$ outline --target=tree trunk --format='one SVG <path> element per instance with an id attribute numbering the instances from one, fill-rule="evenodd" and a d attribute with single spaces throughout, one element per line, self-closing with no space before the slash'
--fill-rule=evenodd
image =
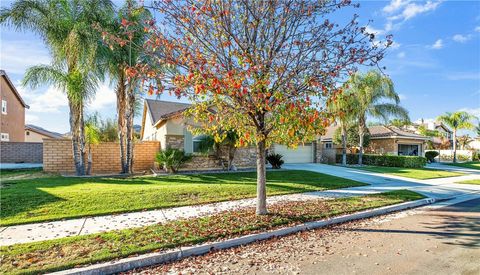
<path id="1" fill-rule="evenodd" d="M 127 105 L 125 114 L 126 130 L 126 173 L 133 173 L 133 145 L 134 147 L 133 140 L 133 125 L 135 102 L 135 84 L 130 82 L 127 93 L 126 98 Z"/>
<path id="2" fill-rule="evenodd" d="M 126 103 L 125 96 L 126 98 L 125 91 L 125 76 L 123 72 L 121 72 L 118 81 L 116 90 L 117 104 L 117 115 L 118 135 L 120 147 L 121 172 L 122 173 L 127 173 L 126 164 L 125 139 L 126 135 L 125 118 L 125 109 Z"/>
<path id="3" fill-rule="evenodd" d="M 88 161 L 86 174 L 89 175 L 91 175 L 92 163 L 93 162 L 92 158 L 91 145 L 88 145 Z"/>
<path id="4" fill-rule="evenodd" d="M 232 170 L 234 157 L 235 155 L 236 149 L 235 145 L 231 144 L 228 147 L 228 170 Z"/>
<path id="5" fill-rule="evenodd" d="M 347 153 L 346 150 L 347 144 L 346 146 L 347 141 L 346 132 L 346 128 L 345 124 L 342 123 L 341 126 L 342 145 L 342 165 L 345 166 L 347 165 L 347 161 L 346 157 Z"/>
<path id="6" fill-rule="evenodd" d="M 79 111 L 77 105 L 72 101 L 74 100 L 69 99 L 69 110 L 70 108 L 69 116 L 70 130 L 72 137 L 72 144 L 73 158 L 77 177 L 78 176 L 84 175 L 85 172 L 84 167 L 80 144 L 79 130 Z"/>
<path id="7" fill-rule="evenodd" d="M 362 165 L 363 163 L 363 140 L 365 136 L 364 130 L 365 128 L 365 120 L 361 119 L 359 119 L 358 124 L 358 134 L 359 138 L 358 151 L 358 165 Z"/>
<path id="8" fill-rule="evenodd" d="M 457 162 L 456 155 L 456 129 L 454 129 L 453 132 L 453 163 L 456 163 Z"/>
<path id="9" fill-rule="evenodd" d="M 257 142 L 257 182 L 257 198 L 256 215 L 264 215 L 268 213 L 266 203 L 266 147 L 265 139 Z"/>

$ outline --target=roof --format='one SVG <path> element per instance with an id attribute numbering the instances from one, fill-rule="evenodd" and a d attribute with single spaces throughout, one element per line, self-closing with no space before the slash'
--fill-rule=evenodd
<path id="1" fill-rule="evenodd" d="M 148 111 L 151 118 L 153 124 L 155 125 L 158 121 L 162 120 L 167 119 L 184 111 L 189 108 L 192 104 L 185 103 L 165 101 L 159 100 L 145 99 L 146 104 L 148 107 Z"/>
<path id="2" fill-rule="evenodd" d="M 49 131 L 45 129 L 35 125 L 27 124 L 25 125 L 25 130 L 33 131 L 34 132 L 47 136 L 51 138 L 63 138 L 65 137 L 61 134 L 56 132 Z"/>
<path id="3" fill-rule="evenodd" d="M 393 126 L 389 126 L 378 125 L 374 126 L 368 127 L 370 134 L 370 138 L 395 137 L 414 138 L 417 139 L 428 139 L 427 137 L 417 134 L 405 131 Z"/>
<path id="4" fill-rule="evenodd" d="M 373 126 L 368 127 L 370 134 L 370 138 L 386 138 L 390 137 L 394 138 L 403 138 L 424 139 L 428 139 L 427 137 L 413 133 L 401 130 L 396 127 L 390 126 L 389 127 L 381 125 Z M 332 140 L 336 129 L 340 126 L 336 125 L 331 125 L 333 126 L 328 127 L 325 134 L 321 138 L 321 140 L 326 141 Z"/>
<path id="5" fill-rule="evenodd" d="M 14 94 L 24 107 L 28 109 L 29 107 L 23 100 L 20 95 L 19 93 L 4 70 L 0 70 L 0 76 L 4 77 L 7 83 L 10 87 Z"/>

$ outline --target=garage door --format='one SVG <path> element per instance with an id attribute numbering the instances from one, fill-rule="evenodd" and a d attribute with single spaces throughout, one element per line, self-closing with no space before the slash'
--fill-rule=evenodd
<path id="1" fill-rule="evenodd" d="M 295 149 L 288 148 L 287 146 L 275 144 L 275 153 L 277 153 L 283 155 L 283 160 L 287 163 L 309 163 L 313 162 L 313 147 L 311 144 L 307 145 L 300 145 Z"/>

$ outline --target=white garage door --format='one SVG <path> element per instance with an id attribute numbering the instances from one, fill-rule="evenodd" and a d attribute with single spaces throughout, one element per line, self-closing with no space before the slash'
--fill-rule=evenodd
<path id="1" fill-rule="evenodd" d="M 275 144 L 275 153 L 277 153 L 283 155 L 283 160 L 287 163 L 309 163 L 313 162 L 313 147 L 310 143 L 310 145 L 300 145 L 295 149 L 288 148 L 288 147 L 283 145 Z"/>

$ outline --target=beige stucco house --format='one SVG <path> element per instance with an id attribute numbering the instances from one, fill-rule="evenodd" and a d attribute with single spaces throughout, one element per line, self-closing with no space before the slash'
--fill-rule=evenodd
<path id="1" fill-rule="evenodd" d="M 194 154 L 198 153 L 198 145 L 202 137 L 193 135 L 189 130 L 189 126 L 196 126 L 193 121 L 184 119 L 183 113 L 191 105 L 186 103 L 172 102 L 159 100 L 145 99 L 144 104 L 142 122 L 142 128 L 140 134 L 141 140 L 148 141 L 160 141 L 162 150 L 166 148 L 175 148 L 182 149 L 187 153 Z M 317 158 L 316 142 L 312 142 L 301 145 L 294 149 L 288 148 L 287 146 L 276 144 L 269 148 L 269 152 L 275 152 L 283 155 L 284 163 L 306 163 L 315 162 Z M 236 161 L 243 164 L 238 166 L 255 166 L 255 148 L 239 148 L 237 151 Z"/>
<path id="2" fill-rule="evenodd" d="M 405 131 L 393 126 L 387 126 L 379 125 L 368 127 L 370 134 L 370 144 L 365 150 L 366 153 L 383 154 L 413 156 L 424 156 L 427 139 L 429 138 L 418 134 Z M 322 149 L 335 149 L 338 154 L 341 147 L 339 144 L 334 144 L 333 139 L 334 134 L 338 126 L 334 125 L 328 128 L 325 135 L 320 138 Z"/>
<path id="3" fill-rule="evenodd" d="M 54 132 L 52 132 L 38 126 L 37 126 L 29 124 L 25 125 L 25 142 L 43 142 L 43 139 L 52 138 L 57 139 L 64 138 L 62 134 Z"/>
<path id="4" fill-rule="evenodd" d="M 25 141 L 24 131 L 25 123 L 25 109 L 29 107 L 23 100 L 13 84 L 4 70 L 0 70 L 0 100 L 1 104 L 0 125 L 0 141 L 21 142 Z"/>

